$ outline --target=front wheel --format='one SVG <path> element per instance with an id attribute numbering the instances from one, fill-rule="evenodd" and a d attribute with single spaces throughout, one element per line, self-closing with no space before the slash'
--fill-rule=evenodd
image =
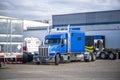
<path id="1" fill-rule="evenodd" d="M 58 53 L 55 57 L 55 65 L 59 65 L 60 59 L 60 57 Z"/>
<path id="2" fill-rule="evenodd" d="M 23 53 L 23 60 L 22 61 L 24 64 L 28 62 L 28 54 L 27 53 Z"/>

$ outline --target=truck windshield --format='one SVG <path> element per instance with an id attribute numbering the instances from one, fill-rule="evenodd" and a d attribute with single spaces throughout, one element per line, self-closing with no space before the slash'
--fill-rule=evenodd
<path id="1" fill-rule="evenodd" d="M 60 43 L 60 40 L 62 39 L 58 38 L 48 38 L 45 40 L 45 44 L 56 44 Z"/>

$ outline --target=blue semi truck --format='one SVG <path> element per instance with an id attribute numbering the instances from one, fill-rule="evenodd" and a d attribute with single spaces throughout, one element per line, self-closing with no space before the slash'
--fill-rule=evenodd
<path id="1" fill-rule="evenodd" d="M 47 35 L 45 37 L 44 44 L 41 46 L 39 46 L 39 52 L 34 54 L 34 58 L 33 61 L 38 64 L 45 62 L 46 63 L 50 62 L 54 62 L 56 66 L 57 65 L 61 62 L 68 62 L 78 60 L 82 61 L 81 60 L 86 62 L 95 61 L 97 57 L 102 56 L 100 57 L 105 58 L 106 51 L 104 51 L 105 45 L 105 37 L 100 35 L 87 35 L 86 37 L 85 33 L 80 30 L 80 28 L 68 28 L 70 27 L 66 28 L 60 27 L 61 28 L 57 28 L 52 31 Z M 113 56 L 114 58 L 114 55 Z"/>

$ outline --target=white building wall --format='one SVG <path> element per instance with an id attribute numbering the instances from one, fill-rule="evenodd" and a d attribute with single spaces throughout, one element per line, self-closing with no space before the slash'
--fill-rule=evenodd
<path id="1" fill-rule="evenodd" d="M 29 37 L 33 37 L 37 38 L 42 41 L 44 40 L 45 35 L 49 34 L 48 33 L 48 31 L 46 30 L 27 30 L 29 31 L 24 31 L 24 38 Z"/>
<path id="2" fill-rule="evenodd" d="M 25 30 L 29 27 L 41 27 L 46 26 L 50 26 L 50 25 L 45 23 L 34 21 L 27 20 L 23 20 L 23 22 L 24 30 Z"/>

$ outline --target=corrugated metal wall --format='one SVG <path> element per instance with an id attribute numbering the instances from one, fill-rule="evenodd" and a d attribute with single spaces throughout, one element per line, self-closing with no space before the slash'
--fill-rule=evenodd
<path id="1" fill-rule="evenodd" d="M 102 25 L 91 25 L 77 26 L 70 26 L 73 27 L 80 27 L 82 29 L 80 30 L 87 31 L 93 31 L 106 30 L 118 30 L 119 29 L 120 31 L 120 24 L 102 24 L 104 25 L 100 24 Z"/>
<path id="2" fill-rule="evenodd" d="M 120 23 L 120 10 L 116 10 L 114 11 L 110 11 L 96 12 L 82 13 L 69 14 L 61 15 L 53 15 L 52 18 L 53 23 L 53 27 L 58 27 L 61 26 L 59 27 L 64 26 L 71 25 L 71 26 L 86 25 L 101 24 L 107 24 Z"/>

